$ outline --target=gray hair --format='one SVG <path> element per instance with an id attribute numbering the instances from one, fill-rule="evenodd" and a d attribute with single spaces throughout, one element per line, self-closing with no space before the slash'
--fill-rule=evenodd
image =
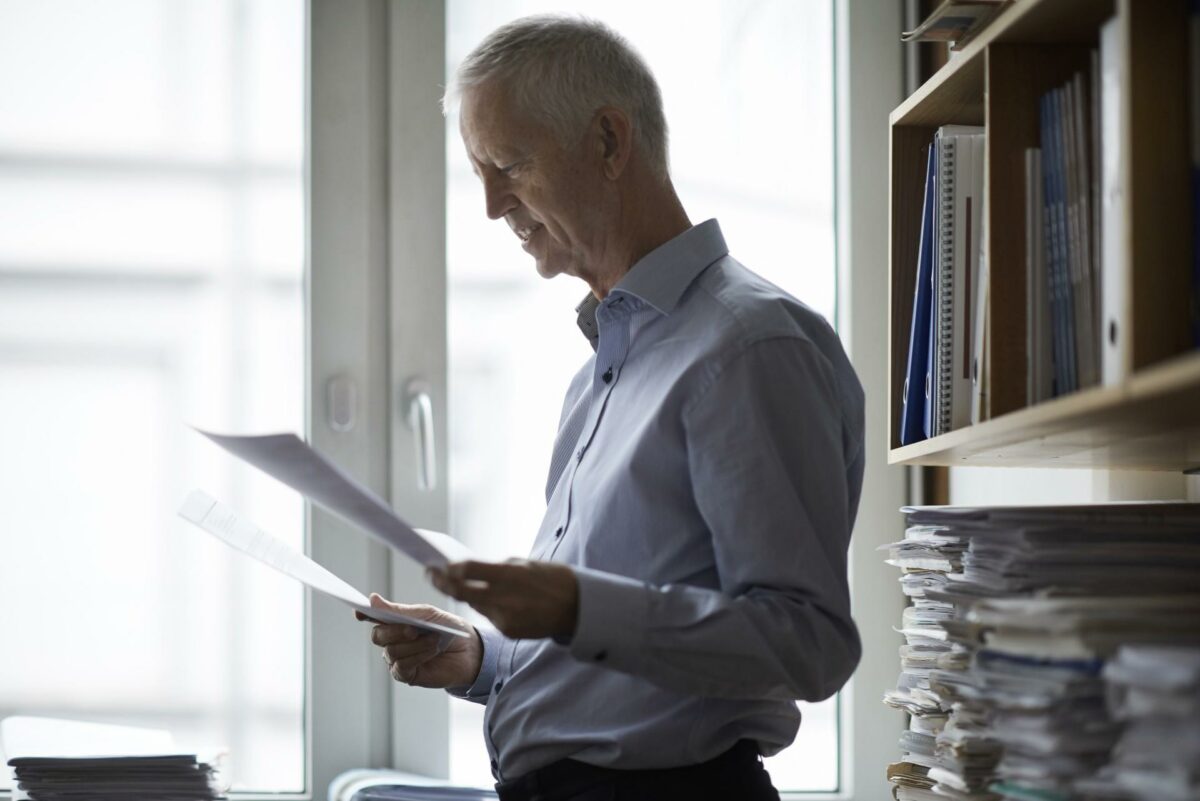
<path id="1" fill-rule="evenodd" d="M 521 111 L 541 118 L 565 148 L 576 144 L 596 111 L 606 105 L 616 106 L 631 116 L 635 141 L 660 179 L 668 175 L 667 130 L 660 89 L 647 64 L 623 37 L 601 22 L 581 17 L 548 14 L 530 16 L 512 21 L 494 31 L 464 59 L 443 99 L 444 111 L 465 91 L 496 79 L 506 88 Z"/>

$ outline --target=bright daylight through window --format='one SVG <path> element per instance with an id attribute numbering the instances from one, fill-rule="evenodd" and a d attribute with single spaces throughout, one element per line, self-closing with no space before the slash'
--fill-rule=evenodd
<path id="1" fill-rule="evenodd" d="M 201 487 L 294 546 L 303 546 L 303 506 L 295 495 L 231 462 L 187 429 L 185 423 L 238 431 L 303 431 L 303 182 L 304 0 L 139 0 L 100 3 L 41 0 L 0 4 L 0 443 L 0 610 L 0 715 L 29 714 L 165 728 L 185 747 L 225 746 L 233 789 L 284 792 L 305 790 L 303 596 L 299 585 L 243 559 L 174 516 L 188 490 Z"/>
<path id="2" fill-rule="evenodd" d="M 833 9 L 830 0 L 704 0 L 685 5 L 627 0 L 577 2 L 528 0 L 449 0 L 447 14 L 448 72 L 490 31 L 515 17 L 546 11 L 581 13 L 612 25 L 643 54 L 661 83 L 670 135 L 672 172 L 682 200 L 694 223 L 718 217 L 733 256 L 833 321 L 835 286 L 833 202 Z M 479 553 L 495 558 L 526 554 L 545 508 L 544 489 L 554 433 L 567 383 L 590 351 L 575 325 L 574 307 L 588 289 L 573 278 L 540 279 L 505 223 L 486 219 L 482 191 L 467 162 L 454 116 L 447 123 L 450 393 L 452 530 Z M 766 763 L 780 790 L 830 791 L 838 788 L 838 722 L 836 698 L 820 704 L 801 704 L 804 719 L 795 745 Z M 472 704 L 453 703 L 451 770 L 456 782 L 486 785 L 492 781 L 482 737 L 482 708 Z"/>

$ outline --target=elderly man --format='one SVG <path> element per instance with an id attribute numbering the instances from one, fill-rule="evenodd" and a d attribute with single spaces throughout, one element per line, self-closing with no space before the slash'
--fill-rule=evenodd
<path id="1" fill-rule="evenodd" d="M 471 605 L 496 625 L 440 653 L 434 639 L 402 626 L 378 625 L 372 633 L 398 681 L 439 689 L 487 706 L 485 734 L 501 799 L 778 799 L 759 758 L 790 745 L 800 722 L 795 700 L 817 701 L 837 692 L 858 663 L 860 645 L 849 607 L 845 556 L 858 503 L 863 469 L 863 392 L 832 328 L 818 315 L 731 258 L 716 220 L 692 226 L 668 175 L 666 126 L 657 82 L 639 56 L 615 33 L 595 21 L 545 16 L 518 20 L 495 31 L 461 64 L 453 90 L 461 99 L 461 135 L 482 186 L 489 218 L 506 221 L 545 278 L 565 274 L 581 278 L 592 290 L 577 309 L 579 327 L 594 351 L 567 390 L 549 471 L 546 512 L 528 561 L 454 564 L 430 577 L 440 590 Z M 432 607 L 392 605 L 404 613 L 469 625 Z"/>

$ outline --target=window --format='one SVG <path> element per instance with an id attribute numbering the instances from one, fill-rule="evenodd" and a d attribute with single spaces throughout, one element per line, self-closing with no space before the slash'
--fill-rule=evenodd
<path id="1" fill-rule="evenodd" d="M 0 599 L 0 637 L 8 657 L 0 660 L 0 715 L 35 714 L 167 728 L 181 746 L 226 746 L 234 790 L 297 793 L 306 790 L 304 597 L 299 586 L 243 559 L 175 517 L 176 507 L 191 488 L 203 488 L 296 547 L 304 544 L 304 505 L 280 486 L 223 458 L 186 428 L 187 423 L 235 431 L 304 431 L 303 146 L 304 0 L 126 0 L 103 3 L 49 1 L 5 4 L 0 11 Z"/>
<path id="2" fill-rule="evenodd" d="M 550 11 L 580 13 L 604 21 L 628 38 L 647 60 L 663 89 L 674 183 L 694 223 L 717 216 L 735 257 L 833 321 L 836 302 L 833 170 L 833 6 L 828 0 L 656 4 L 633 0 L 536 2 L 532 0 L 447 0 L 447 74 L 495 27 L 526 14 Z M 486 219 L 481 189 L 466 160 L 455 117 L 447 121 L 447 160 L 451 530 L 482 555 L 498 559 L 527 552 L 545 509 L 544 482 L 566 384 L 590 351 L 575 327 L 574 307 L 587 290 L 583 283 L 562 277 L 548 282 L 539 277 L 505 225 Z M 801 705 L 804 718 L 795 746 L 766 762 L 778 788 L 795 791 L 836 791 L 839 783 L 838 701 Z M 456 782 L 486 786 L 492 779 L 482 739 L 482 708 L 458 702 L 451 709 L 451 776 Z"/>

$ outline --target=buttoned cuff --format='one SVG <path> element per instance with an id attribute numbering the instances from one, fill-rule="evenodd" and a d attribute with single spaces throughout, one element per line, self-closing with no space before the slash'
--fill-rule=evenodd
<path id="1" fill-rule="evenodd" d="M 485 626 L 475 627 L 479 634 L 483 650 L 483 657 L 479 672 L 473 684 L 466 686 L 453 687 L 445 689 L 450 695 L 480 704 L 486 704 L 491 692 L 497 669 L 499 648 L 502 635 L 495 630 Z"/>
<path id="2" fill-rule="evenodd" d="M 640 659 L 645 632 L 644 624 L 648 619 L 650 589 L 643 582 L 609 573 L 574 566 L 579 589 L 576 629 L 568 647 L 574 659 L 584 662 L 610 664 L 616 667 L 632 668 Z"/>

